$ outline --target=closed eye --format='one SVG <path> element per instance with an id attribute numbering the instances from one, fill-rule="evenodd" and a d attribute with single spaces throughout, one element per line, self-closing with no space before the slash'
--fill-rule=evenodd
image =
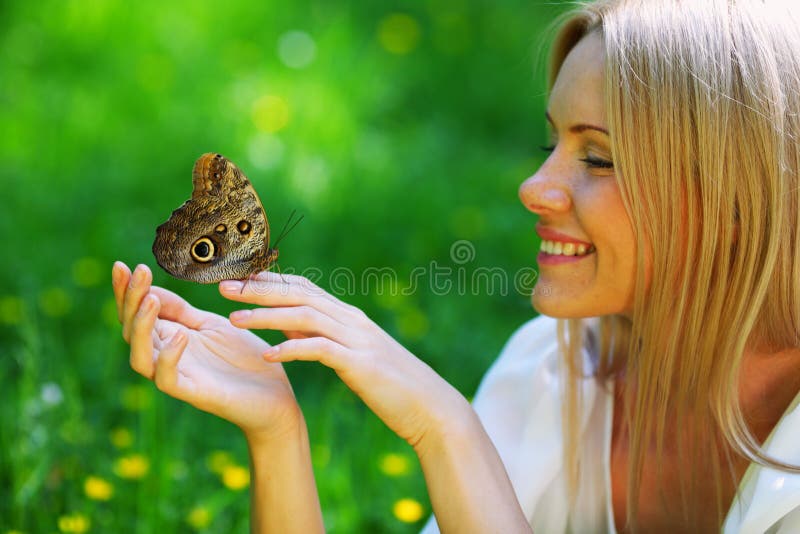
<path id="1" fill-rule="evenodd" d="M 593 168 L 609 169 L 614 168 L 613 162 L 599 158 L 588 156 L 579 160 L 587 164 L 588 167 Z M 540 149 L 547 153 L 551 153 L 556 149 L 555 145 L 550 145 L 548 146 L 540 146 Z"/>

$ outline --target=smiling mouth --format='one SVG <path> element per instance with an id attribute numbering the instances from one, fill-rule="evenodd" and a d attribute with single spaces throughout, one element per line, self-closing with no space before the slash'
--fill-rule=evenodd
<path id="1" fill-rule="evenodd" d="M 594 245 L 589 245 L 563 242 L 546 240 L 541 240 L 540 252 L 552 256 L 580 257 L 588 255 L 596 250 Z"/>

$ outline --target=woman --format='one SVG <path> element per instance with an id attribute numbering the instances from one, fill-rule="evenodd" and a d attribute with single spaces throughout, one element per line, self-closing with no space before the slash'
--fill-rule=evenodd
<path id="1" fill-rule="evenodd" d="M 542 315 L 520 328 L 483 381 L 472 408 L 458 392 L 360 312 L 300 278 L 263 273 L 245 286 L 233 280 L 219 284 L 224 297 L 265 307 L 234 312 L 230 320 L 195 309 L 175 295 L 151 285 L 149 269 L 114 265 L 113 283 L 125 339 L 131 343 L 131 366 L 167 393 L 240 425 L 250 445 L 253 470 L 253 522 L 255 531 L 308 532 L 322 529 L 303 418 L 278 362 L 314 359 L 333 368 L 386 424 L 415 448 L 423 469 L 439 529 L 451 532 L 573 532 L 656 531 L 800 532 L 800 180 L 800 21 L 788 2 L 747 0 L 611 0 L 591 3 L 569 15 L 555 41 L 547 118 L 554 133 L 547 162 L 520 186 L 521 202 L 538 217 L 540 275 L 531 302 Z M 247 329 L 282 329 L 290 339 L 271 348 Z"/>

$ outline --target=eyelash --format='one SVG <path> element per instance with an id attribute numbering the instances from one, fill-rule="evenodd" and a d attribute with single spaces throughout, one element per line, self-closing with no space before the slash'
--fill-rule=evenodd
<path id="1" fill-rule="evenodd" d="M 590 168 L 611 169 L 614 167 L 613 162 L 588 156 L 579 160 L 587 164 Z M 552 153 L 555 149 L 555 144 L 550 146 L 541 146 L 540 148 L 544 151 L 548 153 Z"/>

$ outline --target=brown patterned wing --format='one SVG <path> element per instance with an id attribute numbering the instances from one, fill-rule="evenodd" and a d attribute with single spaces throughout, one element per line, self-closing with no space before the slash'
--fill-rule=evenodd
<path id="1" fill-rule="evenodd" d="M 196 161 L 193 171 L 193 190 L 191 198 L 173 212 L 169 219 L 157 228 L 153 251 L 159 265 L 176 278 L 204 283 L 213 283 L 228 279 L 243 279 L 254 273 L 267 269 L 277 259 L 278 251 L 269 248 L 269 226 L 262 204 L 251 183 L 239 168 L 220 154 L 206 153 Z"/>

